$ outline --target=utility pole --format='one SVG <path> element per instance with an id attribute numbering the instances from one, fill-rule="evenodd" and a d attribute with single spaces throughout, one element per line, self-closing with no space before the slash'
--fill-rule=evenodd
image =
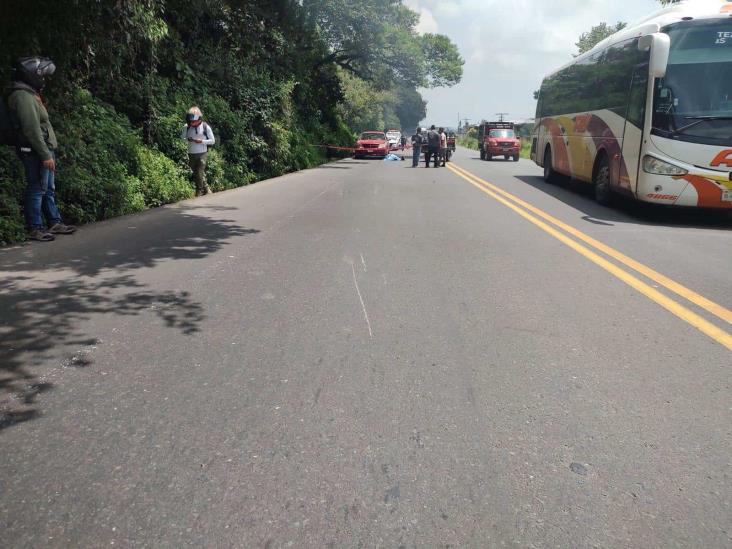
<path id="1" fill-rule="evenodd" d="M 499 122 L 504 122 L 504 117 L 508 115 L 510 113 L 506 113 L 505 112 L 501 113 L 496 113 L 497 116 L 499 116 Z"/>

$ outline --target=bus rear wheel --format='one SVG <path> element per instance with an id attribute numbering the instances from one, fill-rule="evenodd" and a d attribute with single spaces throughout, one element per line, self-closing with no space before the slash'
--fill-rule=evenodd
<path id="1" fill-rule="evenodd" d="M 607 158 L 603 156 L 599 161 L 595 174 L 594 183 L 594 194 L 596 202 L 602 205 L 608 206 L 613 203 L 614 194 L 613 194 L 610 183 L 610 170 Z"/>
<path id="2" fill-rule="evenodd" d="M 544 181 L 548 183 L 555 183 L 558 181 L 558 177 L 557 173 L 553 170 L 551 150 L 547 148 L 544 155 L 544 160 L 543 164 L 544 172 Z"/>

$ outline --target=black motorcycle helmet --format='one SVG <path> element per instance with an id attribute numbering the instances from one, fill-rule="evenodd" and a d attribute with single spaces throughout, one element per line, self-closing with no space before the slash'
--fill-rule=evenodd
<path id="1" fill-rule="evenodd" d="M 45 77 L 53 75 L 56 69 L 54 62 L 50 59 L 46 57 L 33 56 L 31 57 L 24 57 L 17 60 L 13 68 L 13 79 L 25 83 L 39 91 L 45 87 Z"/>

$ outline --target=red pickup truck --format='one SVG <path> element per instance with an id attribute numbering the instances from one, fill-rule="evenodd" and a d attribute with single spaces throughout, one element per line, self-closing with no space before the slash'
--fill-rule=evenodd
<path id="1" fill-rule="evenodd" d="M 364 158 L 367 156 L 372 156 L 385 157 L 389 152 L 390 147 L 386 136 L 384 132 L 374 131 L 363 131 L 356 143 L 354 154 L 355 158 Z"/>
<path id="2" fill-rule="evenodd" d="M 478 132 L 478 140 L 481 160 L 491 160 L 496 156 L 504 156 L 506 160 L 513 159 L 515 162 L 519 160 L 521 144 L 514 131 L 514 124 L 510 122 L 489 122 L 480 125 Z"/>

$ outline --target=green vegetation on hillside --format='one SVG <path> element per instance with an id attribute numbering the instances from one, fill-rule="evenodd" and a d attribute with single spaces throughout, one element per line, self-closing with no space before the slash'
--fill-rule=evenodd
<path id="1" fill-rule="evenodd" d="M 411 128 L 424 116 L 425 104 L 416 89 L 422 86 L 450 86 L 460 81 L 463 62 L 455 46 L 445 36 L 416 34 L 417 15 L 397 0 L 23 0 L 9 0 L 0 22 L 4 48 L 0 54 L 0 82 L 7 83 L 13 58 L 24 55 L 47 55 L 59 66 L 44 95 L 59 138 L 59 202 L 68 222 L 82 223 L 134 212 L 192 196 L 184 142 L 178 138 L 187 108 L 198 104 L 217 135 L 217 144 L 209 156 L 209 182 L 215 191 L 236 187 L 324 162 L 324 149 L 315 145 L 351 145 L 357 131 L 393 126 Z M 19 163 L 10 147 L 0 148 L 0 244 L 24 239 L 21 206 L 24 184 Z"/>

